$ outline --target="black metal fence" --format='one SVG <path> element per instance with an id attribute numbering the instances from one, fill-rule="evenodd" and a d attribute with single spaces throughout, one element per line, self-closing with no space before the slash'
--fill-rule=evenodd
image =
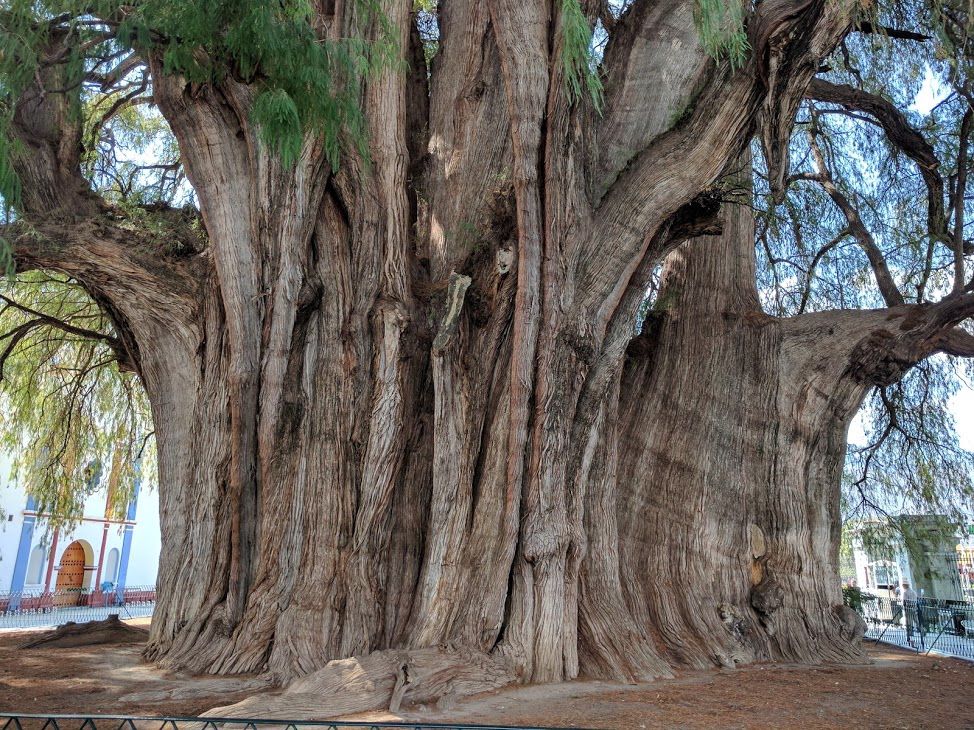
<path id="1" fill-rule="evenodd" d="M 155 605 L 155 586 L 128 586 L 106 591 L 75 590 L 44 592 L 0 593 L 0 628 L 34 628 L 59 625 L 71 621 L 78 623 L 106 618 L 111 614 L 119 614 L 122 619 L 152 616 Z"/>
<path id="2" fill-rule="evenodd" d="M 0 730 L 270 730 L 331 730 L 401 728 L 416 730 L 563 730 L 567 729 L 518 726 L 453 723 L 377 722 L 347 721 L 293 721 L 249 718 L 112 716 L 108 715 L 53 715 L 0 713 Z"/>
<path id="3" fill-rule="evenodd" d="M 958 601 L 949 601 L 932 599 L 902 600 L 874 597 L 863 602 L 861 612 L 867 624 L 866 638 L 890 643 L 922 653 L 940 653 L 974 660 L 974 604 Z"/>

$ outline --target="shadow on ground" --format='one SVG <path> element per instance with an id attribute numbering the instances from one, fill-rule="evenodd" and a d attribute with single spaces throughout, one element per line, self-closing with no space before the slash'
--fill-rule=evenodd
<path id="1" fill-rule="evenodd" d="M 412 708 L 399 714 L 375 713 L 345 719 L 447 721 L 624 730 L 663 727 L 720 728 L 836 727 L 957 728 L 974 726 L 974 665 L 956 660 L 919 656 L 896 649 L 870 646 L 871 665 L 810 667 L 759 665 L 728 671 L 685 672 L 672 679 L 638 686 L 582 681 L 553 685 L 520 687 L 482 694 L 447 708 Z M 195 678 L 168 673 L 141 662 L 139 645 L 19 649 L 27 634 L 0 633 L 0 707 L 3 711 L 69 713 L 196 715 L 210 708 L 237 702 L 265 686 L 261 678 Z"/>

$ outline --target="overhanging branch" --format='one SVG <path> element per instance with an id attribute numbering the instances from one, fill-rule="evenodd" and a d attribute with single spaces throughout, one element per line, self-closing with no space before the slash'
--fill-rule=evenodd
<path id="1" fill-rule="evenodd" d="M 875 25 L 868 21 L 860 21 L 853 29 L 854 31 L 865 34 L 874 34 L 896 39 L 924 42 L 934 39 L 932 36 L 908 30 L 882 25 Z"/>
<path id="2" fill-rule="evenodd" d="M 130 362 L 128 354 L 121 340 L 111 335 L 86 328 L 79 327 L 61 319 L 26 306 L 5 295 L 0 294 L 0 301 L 34 318 L 26 324 L 33 326 L 51 326 L 68 334 L 72 334 L 82 338 L 104 342 L 112 351 L 116 359 L 123 368 L 131 369 L 134 365 Z M 2 367 L 0 367 L 0 374 L 2 374 Z"/>
<path id="3" fill-rule="evenodd" d="M 944 206 L 944 181 L 940 171 L 940 162 L 932 147 L 920 133 L 909 124 L 905 115 L 890 102 L 882 97 L 845 85 L 834 84 L 818 78 L 812 80 L 806 93 L 806 98 L 838 105 L 847 110 L 863 113 L 875 119 L 884 131 L 891 143 L 916 164 L 928 189 L 928 229 L 932 238 L 946 240 L 947 228 Z"/>
<path id="4" fill-rule="evenodd" d="M 959 357 L 974 358 L 974 335 L 958 327 L 956 327 L 947 334 L 945 341 L 940 349 L 943 353 Z"/>
<path id="5" fill-rule="evenodd" d="M 808 135 L 810 147 L 819 173 L 815 178 L 846 218 L 848 228 L 867 257 L 884 300 L 888 306 L 898 306 L 904 304 L 905 300 L 894 280 L 883 253 L 865 224 L 862 220 L 857 209 L 838 187 L 832 178 L 824 156 L 816 140 L 816 133 L 813 129 Z"/>

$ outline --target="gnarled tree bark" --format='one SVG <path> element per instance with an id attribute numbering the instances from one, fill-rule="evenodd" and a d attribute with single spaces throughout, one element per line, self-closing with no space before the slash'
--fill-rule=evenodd
<path id="1" fill-rule="evenodd" d="M 333 173 L 320 140 L 310 136 L 290 168 L 262 146 L 250 115 L 254 89 L 230 78 L 203 86 L 167 74 L 160 59 L 146 52 L 156 101 L 178 140 L 207 235 L 195 241 L 173 210 L 148 209 L 179 248 L 136 239 L 123 212 L 95 198 L 78 171 L 80 130 L 63 125 L 65 97 L 36 89 L 20 101 L 19 134 L 39 153 L 17 160 L 27 194 L 14 248 L 19 266 L 57 268 L 81 280 L 112 315 L 151 400 L 158 443 L 163 549 L 148 657 L 168 667 L 215 673 L 269 672 L 283 682 L 325 671 L 331 661 L 359 656 L 395 688 L 395 672 L 418 661 L 448 686 L 469 686 L 456 657 L 475 657 L 494 680 L 553 681 L 579 676 L 643 679 L 664 675 L 674 666 L 727 665 L 760 657 L 819 662 L 860 657 L 836 609 L 837 482 L 847 425 L 869 383 L 888 378 L 938 347 L 959 316 L 947 307 L 812 315 L 777 321 L 761 313 L 754 287 L 752 237 L 746 214 L 733 208 L 721 239 L 687 239 L 713 230 L 717 179 L 760 130 L 777 175 L 792 115 L 818 65 L 850 26 L 853 6 L 842 2 L 765 0 L 749 20 L 753 58 L 741 69 L 705 58 L 686 2 L 636 3 L 614 26 L 608 50 L 604 117 L 571 98 L 564 77 L 562 19 L 549 2 L 494 0 L 444 3 L 433 70 L 390 68 L 359 82 L 370 158 L 349 147 Z M 324 39 L 396 30 L 401 49 L 417 49 L 410 1 L 383 0 L 388 26 L 363 28 L 345 3 L 328 4 L 315 18 Z M 666 284 L 647 328 L 633 344 L 633 325 L 653 269 L 666 259 Z M 667 86 L 644 116 L 632 106 L 660 84 Z M 23 230 L 28 224 L 45 235 L 44 246 Z"/>

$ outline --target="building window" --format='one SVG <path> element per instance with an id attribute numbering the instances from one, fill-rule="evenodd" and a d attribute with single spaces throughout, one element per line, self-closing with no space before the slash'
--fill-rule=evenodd
<path id="1" fill-rule="evenodd" d="M 898 570 L 894 564 L 884 561 L 877 561 L 870 566 L 872 570 L 872 587 L 882 590 L 895 590 L 899 583 L 898 576 Z"/>
<path id="2" fill-rule="evenodd" d="M 109 552 L 106 560 L 105 569 L 103 575 L 103 581 L 108 582 L 113 584 L 117 582 L 119 562 L 119 552 L 117 548 L 112 548 Z"/>
<path id="3" fill-rule="evenodd" d="M 44 564 L 47 550 L 41 546 L 36 546 L 30 554 L 25 582 L 32 585 L 41 584 L 43 577 Z"/>

